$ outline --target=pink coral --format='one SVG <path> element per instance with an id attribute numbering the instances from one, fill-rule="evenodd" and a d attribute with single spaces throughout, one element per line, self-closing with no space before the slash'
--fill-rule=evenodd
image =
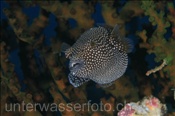
<path id="1" fill-rule="evenodd" d="M 144 99 L 136 103 L 132 102 L 127 104 L 126 105 L 119 113 L 118 111 L 118 116 L 139 116 L 137 115 L 142 116 L 161 116 L 165 114 L 166 112 L 166 106 L 159 101 L 159 99 L 152 96 L 148 97 L 142 98 Z"/>
<path id="2" fill-rule="evenodd" d="M 133 109 L 132 108 L 129 104 L 125 104 L 127 105 L 119 112 L 118 111 L 118 116 L 133 116 L 134 112 L 136 111 Z"/>
<path id="3" fill-rule="evenodd" d="M 160 103 L 158 99 L 154 97 L 151 97 L 151 98 L 147 100 L 145 104 L 146 104 L 147 107 L 155 107 L 155 108 L 159 106 L 159 102 Z"/>

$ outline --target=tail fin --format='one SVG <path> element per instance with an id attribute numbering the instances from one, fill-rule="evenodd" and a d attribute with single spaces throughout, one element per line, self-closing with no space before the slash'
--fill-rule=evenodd
<path id="1" fill-rule="evenodd" d="M 124 43 L 126 53 L 128 53 L 132 52 L 133 48 L 134 50 L 134 45 L 132 40 L 128 38 L 124 38 L 123 41 L 123 45 Z"/>

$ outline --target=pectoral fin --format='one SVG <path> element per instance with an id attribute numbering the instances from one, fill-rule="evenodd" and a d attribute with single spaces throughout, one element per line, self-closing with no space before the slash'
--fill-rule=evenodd
<path id="1" fill-rule="evenodd" d="M 71 46 L 66 43 L 62 43 L 61 48 L 61 52 L 64 52 L 71 47 Z"/>
<path id="2" fill-rule="evenodd" d="M 62 43 L 61 48 L 61 52 L 65 54 L 66 58 L 69 58 L 72 53 L 72 49 L 73 50 L 71 46 L 66 43 Z"/>

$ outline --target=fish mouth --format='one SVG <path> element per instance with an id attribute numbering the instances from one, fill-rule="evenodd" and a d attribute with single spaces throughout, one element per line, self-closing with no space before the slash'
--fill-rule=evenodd
<path id="1" fill-rule="evenodd" d="M 78 87 L 87 82 L 91 79 L 87 78 L 83 78 L 75 76 L 71 74 L 69 74 L 68 77 L 70 84 L 71 84 L 75 87 Z"/>
<path id="2" fill-rule="evenodd" d="M 74 75 L 75 75 L 79 69 L 80 70 L 83 66 L 84 64 L 83 60 L 74 60 L 70 61 L 69 65 L 69 69 L 73 76 Z"/>

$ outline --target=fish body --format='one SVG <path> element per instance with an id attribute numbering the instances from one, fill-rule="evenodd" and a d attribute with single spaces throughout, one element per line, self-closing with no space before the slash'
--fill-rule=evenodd
<path id="1" fill-rule="evenodd" d="M 70 60 L 69 64 L 69 68 L 70 72 L 68 76 L 70 83 L 75 87 L 77 87 L 90 80 L 91 80 L 102 86 L 109 86 L 113 82 L 124 74 L 126 70 L 128 63 L 128 58 L 127 53 L 131 52 L 132 48 L 133 48 L 132 43 L 130 40 L 120 36 L 119 31 L 119 26 L 117 25 L 113 28 L 112 28 L 108 26 L 101 26 L 92 28 L 83 33 L 75 43 L 70 48 L 66 49 L 63 47 L 65 49 L 65 53 L 66 57 Z"/>

